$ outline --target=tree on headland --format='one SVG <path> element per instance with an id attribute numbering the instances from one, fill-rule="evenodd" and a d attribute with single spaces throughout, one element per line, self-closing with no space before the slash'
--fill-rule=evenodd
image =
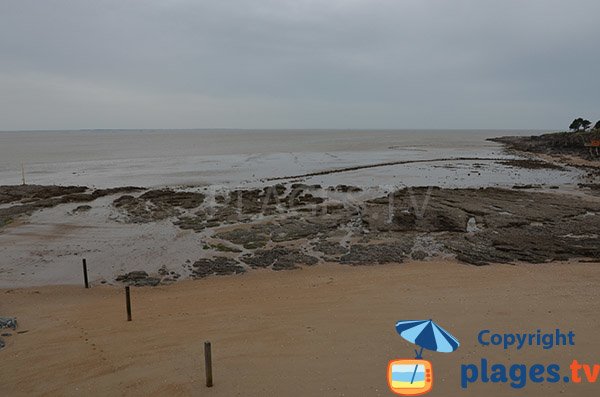
<path id="1" fill-rule="evenodd" d="M 569 129 L 574 131 L 578 131 L 580 129 L 581 125 L 581 122 L 584 120 L 581 118 L 575 118 L 571 124 L 570 123 Z"/>
<path id="2" fill-rule="evenodd" d="M 589 120 L 584 119 L 580 117 L 581 118 L 576 118 L 571 124 L 568 128 L 574 131 L 578 131 L 582 130 L 585 131 L 590 127 L 591 123 Z"/>
<path id="3" fill-rule="evenodd" d="M 594 130 L 599 131 L 600 131 L 600 120 L 595 124 L 594 129 Z"/>

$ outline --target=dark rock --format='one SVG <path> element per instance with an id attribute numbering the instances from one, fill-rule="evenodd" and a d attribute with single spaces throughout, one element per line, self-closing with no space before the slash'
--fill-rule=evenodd
<path id="1" fill-rule="evenodd" d="M 13 202 L 34 203 L 40 200 L 53 198 L 68 195 L 68 194 L 81 193 L 85 192 L 88 188 L 84 186 L 60 186 L 52 185 L 48 186 L 38 185 L 4 185 L 0 187 L 0 204 L 8 204 Z"/>
<path id="2" fill-rule="evenodd" d="M 215 237 L 229 241 L 235 244 L 244 246 L 247 249 L 253 249 L 264 246 L 270 238 L 265 232 L 269 231 L 258 225 L 247 228 L 239 228 L 226 232 L 218 233 Z"/>
<path id="3" fill-rule="evenodd" d="M 345 254 L 349 250 L 343 246 L 338 243 L 336 243 L 324 240 L 320 240 L 312 244 L 314 250 L 321 252 L 326 255 L 335 256 Z"/>
<path id="4" fill-rule="evenodd" d="M 564 167 L 550 162 L 544 161 L 537 159 L 511 159 L 507 160 L 498 162 L 500 164 L 508 166 L 517 168 L 534 169 L 543 169 L 560 170 L 564 170 Z"/>
<path id="5" fill-rule="evenodd" d="M 600 190 L 600 183 L 580 183 L 577 185 L 581 188 L 586 188 L 592 190 Z"/>
<path id="6" fill-rule="evenodd" d="M 318 190 L 322 188 L 322 186 L 318 184 L 309 185 L 302 183 L 294 183 L 291 185 L 291 189 L 294 190 L 298 190 L 302 191 L 307 190 Z"/>
<path id="7" fill-rule="evenodd" d="M 126 187 L 121 187 L 102 189 L 98 189 L 93 192 L 92 191 L 92 196 L 98 197 L 102 197 L 110 195 L 119 194 L 117 193 L 136 192 L 145 190 L 147 189 L 142 187 L 128 186 L 124 186 Z"/>
<path id="8" fill-rule="evenodd" d="M 10 317 L 0 317 L 0 329 L 9 328 L 15 330 L 18 326 L 18 324 L 16 318 Z"/>
<path id="9" fill-rule="evenodd" d="M 266 197 L 266 195 L 274 194 L 278 196 L 280 196 L 284 194 L 286 190 L 286 189 L 285 185 L 281 184 L 277 184 L 277 185 L 266 187 L 263 190 L 263 191 Z"/>
<path id="10" fill-rule="evenodd" d="M 298 268 L 298 265 L 306 265 L 310 266 L 318 263 L 318 259 L 312 256 L 306 255 L 295 249 L 290 249 L 283 247 L 277 247 L 269 250 L 257 250 L 254 254 L 241 256 L 242 261 L 254 268 L 266 268 L 271 267 L 272 270 L 289 270 Z"/>
<path id="11" fill-rule="evenodd" d="M 515 185 L 514 184 L 513 189 L 540 189 L 542 186 L 538 184 L 526 184 L 524 185 Z"/>
<path id="12" fill-rule="evenodd" d="M 162 276 L 166 276 L 170 273 L 169 272 L 166 266 L 164 265 L 158 270 L 158 274 Z"/>
<path id="13" fill-rule="evenodd" d="M 346 193 L 349 192 L 361 192 L 363 189 L 359 187 L 341 184 L 334 187 L 330 187 L 329 190 L 334 191 Z"/>
<path id="14" fill-rule="evenodd" d="M 133 271 L 116 277 L 115 281 L 121 282 L 129 285 L 138 286 L 155 286 L 159 284 L 161 280 L 155 277 L 150 277 L 147 272 L 143 271 Z"/>
<path id="15" fill-rule="evenodd" d="M 146 278 L 148 277 L 148 273 L 144 271 L 133 271 L 124 275 L 118 276 L 115 281 L 132 280 L 137 280 L 141 279 Z"/>
<path id="16" fill-rule="evenodd" d="M 392 244 L 370 244 L 366 245 L 358 244 L 350 246 L 350 251 L 341 257 L 339 262 L 343 264 L 360 265 L 368 265 L 390 263 L 401 263 L 407 252 L 400 246 Z"/>
<path id="17" fill-rule="evenodd" d="M 148 277 L 146 278 L 133 281 L 133 285 L 142 287 L 145 286 L 156 286 L 160 284 L 161 280 L 161 279 L 154 277 Z"/>
<path id="18" fill-rule="evenodd" d="M 411 258 L 414 260 L 424 260 L 428 255 L 427 253 L 421 250 L 416 250 L 411 253 Z"/>
<path id="19" fill-rule="evenodd" d="M 129 218 L 130 222 L 136 223 L 140 223 L 156 221 L 175 216 L 180 215 L 182 209 L 191 209 L 199 207 L 205 199 L 205 195 L 201 193 L 191 192 L 179 192 L 168 189 L 149 190 L 137 198 L 130 195 L 124 195 L 113 201 L 113 206 L 124 212 Z"/>
<path id="20" fill-rule="evenodd" d="M 321 224 L 309 223 L 303 220 L 297 219 L 284 219 L 277 223 L 273 223 L 269 227 L 271 234 L 271 240 L 274 242 L 281 242 L 301 239 L 304 238 L 314 238 L 326 231 Z"/>
<path id="21" fill-rule="evenodd" d="M 213 249 L 220 252 L 231 252 L 238 253 L 242 252 L 240 249 L 233 247 L 228 246 L 222 243 L 217 243 L 215 244 L 211 244 L 208 248 Z M 249 250 L 249 246 L 253 244 L 249 243 L 248 243 L 243 246 Z"/>
<path id="22" fill-rule="evenodd" d="M 245 272 L 245 268 L 239 264 L 236 260 L 225 257 L 217 257 L 210 259 L 201 259 L 193 263 L 192 268 L 193 266 L 192 276 L 195 278 L 201 278 L 213 275 L 225 275 L 240 274 Z"/>
<path id="23" fill-rule="evenodd" d="M 205 198 L 205 195 L 201 193 L 191 192 L 178 192 L 167 189 L 162 189 L 160 190 L 151 190 L 141 195 L 140 199 L 149 201 L 158 207 L 168 206 L 175 207 L 180 207 L 186 209 L 191 209 L 196 208 L 202 204 Z"/>
<path id="24" fill-rule="evenodd" d="M 17 185 L 13 186 L 0 186 L 0 204 L 7 204 L 14 203 L 14 205 L 0 208 L 0 227 L 7 225 L 14 219 L 22 215 L 28 215 L 40 209 L 54 207 L 61 204 L 73 202 L 87 202 L 96 199 L 90 194 L 84 194 L 88 187 L 82 186 L 53 186 L 31 185 Z"/>

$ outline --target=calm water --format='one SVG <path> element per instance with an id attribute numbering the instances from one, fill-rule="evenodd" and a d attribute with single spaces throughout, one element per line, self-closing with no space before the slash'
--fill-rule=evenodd
<path id="1" fill-rule="evenodd" d="M 169 185 L 262 185 L 265 178 L 301 174 L 343 167 L 403 160 L 461 157 L 507 157 L 500 145 L 484 140 L 495 136 L 536 134 L 540 131 L 406 130 L 266 130 L 103 130 L 99 131 L 64 131 L 0 132 L 0 184 L 15 184 L 21 182 L 21 163 L 24 163 L 28 183 L 51 184 L 74 184 L 103 187 L 126 185 L 160 186 Z M 464 161 L 391 166 L 309 178 L 306 182 L 330 185 L 345 183 L 371 187 L 384 185 L 505 186 L 521 183 L 570 184 L 579 174 L 577 170 L 544 172 L 514 169 L 488 161 Z"/>

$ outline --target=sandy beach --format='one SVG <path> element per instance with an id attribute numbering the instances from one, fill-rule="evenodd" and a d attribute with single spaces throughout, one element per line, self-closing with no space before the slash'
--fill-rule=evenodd
<path id="1" fill-rule="evenodd" d="M 1 291 L 0 309 L 16 314 L 23 334 L 9 336 L 0 364 L 3 394 L 14 396 L 37 395 L 98 395 L 263 396 L 267 395 L 388 396 L 385 373 L 388 360 L 413 357 L 413 347 L 397 335 L 393 326 L 399 319 L 434 318 L 453 332 L 463 345 L 453 354 L 427 352 L 435 371 L 433 396 L 465 395 L 478 396 L 597 396 L 597 384 L 530 384 L 518 391 L 507 384 L 473 383 L 464 391 L 460 386 L 460 365 L 487 360 L 503 364 L 559 363 L 566 370 L 572 359 L 594 363 L 600 348 L 597 288 L 600 270 L 597 263 L 560 263 L 533 265 L 475 267 L 451 262 L 393 264 L 369 267 L 320 266 L 288 272 L 259 271 L 240 276 L 216 277 L 157 288 L 136 288 L 132 289 L 133 322 L 126 322 L 123 288 L 106 287 L 54 286 Z M 552 331 L 557 328 L 576 332 L 575 345 L 547 350 L 533 346 L 519 351 L 478 345 L 477 332 L 488 328 L 498 332 L 534 332 L 538 329 Z M 210 340 L 213 346 L 214 388 L 204 387 L 203 341 Z"/>
<path id="2" fill-rule="evenodd" d="M 460 348 L 452 354 L 425 352 L 434 367 L 434 388 L 430 395 L 519 396 L 597 395 L 597 385 L 564 381 L 535 383 L 527 375 L 521 388 L 514 386 L 514 372 L 504 383 L 484 381 L 483 362 L 513 368 L 560 365 L 560 377 L 572 376 L 569 367 L 573 360 L 592 365 L 597 364 L 598 292 L 600 253 L 598 175 L 586 169 L 565 166 L 553 160 L 503 153 L 495 143 L 466 145 L 463 137 L 452 143 L 461 150 L 447 149 L 467 157 L 436 161 L 444 145 L 402 158 L 388 136 L 369 150 L 331 157 L 332 152 L 304 152 L 266 155 L 233 154 L 237 162 L 247 162 L 249 169 L 234 171 L 215 185 L 201 173 L 193 176 L 193 184 L 179 185 L 182 180 L 166 171 L 162 176 L 174 183 L 137 187 L 157 170 L 151 168 L 126 180 L 121 176 L 148 161 L 106 159 L 82 162 L 84 172 L 66 180 L 93 182 L 88 186 L 67 186 L 63 183 L 0 186 L 0 315 L 17 318 L 18 328 L 1 330 L 0 390 L 9 395 L 103 395 L 390 396 L 385 372 L 390 359 L 413 359 L 415 348 L 396 333 L 397 320 L 435 319 L 460 340 Z M 485 329 L 501 334 L 572 332 L 577 336 L 573 346 L 508 348 L 481 345 L 477 334 Z M 56 182 L 72 163 L 39 163 L 39 182 Z M 215 384 L 211 389 L 204 386 L 203 343 L 212 341 Z M 126 322 L 124 285 L 132 287 L 133 322 Z M 91 289 L 82 288 L 82 261 L 85 257 Z M 305 166 L 276 167 L 278 163 L 292 157 Z M 481 368 L 481 378 L 466 380 L 474 367 Z M 101 180 L 115 182 L 104 189 L 93 184 Z M 221 157 L 212 166 L 225 169 L 227 162 Z M 203 168 L 188 158 L 190 168 Z M 262 176 L 248 176 L 257 169 Z M 402 183 L 387 183 L 398 177 Z"/>
<path id="3" fill-rule="evenodd" d="M 484 1 L 273 1 L 0 1 L 0 397 L 126 396 L 363 397 L 377 396 L 488 397 L 600 397 L 600 80 L 597 72 L 600 1 Z"/>

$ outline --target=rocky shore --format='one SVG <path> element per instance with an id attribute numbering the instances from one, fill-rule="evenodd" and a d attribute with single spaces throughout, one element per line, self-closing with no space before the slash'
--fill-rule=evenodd
<path id="1" fill-rule="evenodd" d="M 71 211 L 74 219 L 93 208 L 97 198 L 106 196 L 117 218 L 109 221 L 132 224 L 170 223 L 184 232 L 198 234 L 196 250 L 202 253 L 184 263 L 166 263 L 157 274 L 150 274 L 144 269 L 115 276 L 117 282 L 142 286 L 173 282 L 188 276 L 192 278 L 243 273 L 252 269 L 288 270 L 327 262 L 353 266 L 398 263 L 408 260 L 428 260 L 453 257 L 466 263 L 477 265 L 524 262 L 539 263 L 572 259 L 600 261 L 600 201 L 594 194 L 596 186 L 581 185 L 579 194 L 550 193 L 524 189 L 483 188 L 479 189 L 444 189 L 432 187 L 406 188 L 378 194 L 363 192 L 360 188 L 342 185 L 330 187 L 291 183 L 273 185 L 258 189 L 239 189 L 214 193 L 204 189 L 146 189 L 135 187 L 95 190 L 84 187 L 34 186 L 0 186 L 0 218 L 4 226 L 18 217 L 29 214 L 41 208 L 49 208 L 67 203 L 88 203 Z"/>
<path id="2" fill-rule="evenodd" d="M 600 140 L 600 131 L 580 131 L 576 132 L 564 132 L 550 133 L 534 136 L 507 136 L 487 139 L 490 141 L 501 143 L 505 145 L 508 150 L 524 153 L 529 153 L 541 155 L 548 155 L 561 160 L 569 165 L 596 168 L 600 168 L 600 155 L 599 148 L 590 146 L 591 142 Z M 570 157 L 581 160 L 584 162 L 570 161 Z"/>
<path id="3" fill-rule="evenodd" d="M 124 192 L 130 192 L 144 190 L 143 188 L 135 187 L 121 187 L 106 189 L 91 190 L 84 186 L 59 186 L 53 185 L 49 186 L 31 185 L 5 185 L 0 187 L 0 227 L 3 227 L 17 217 L 30 214 L 35 211 L 45 208 L 51 208 L 61 204 L 87 202 L 91 202 L 101 197 Z M 75 210 L 82 211 L 90 209 L 90 206 L 80 206 Z"/>

